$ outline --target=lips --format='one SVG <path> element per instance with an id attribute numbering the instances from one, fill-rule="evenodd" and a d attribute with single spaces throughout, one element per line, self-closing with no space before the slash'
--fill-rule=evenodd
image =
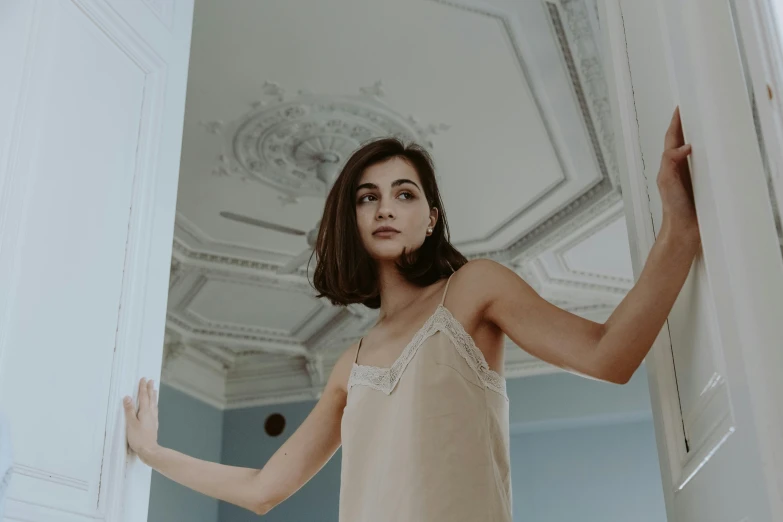
<path id="1" fill-rule="evenodd" d="M 383 234 L 385 235 L 389 235 L 393 233 L 399 233 L 399 230 L 387 226 L 383 226 L 376 229 L 373 233 L 373 235 Z"/>

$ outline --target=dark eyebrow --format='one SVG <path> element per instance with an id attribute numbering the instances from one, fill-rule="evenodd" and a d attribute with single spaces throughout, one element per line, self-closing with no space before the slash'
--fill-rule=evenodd
<path id="1" fill-rule="evenodd" d="M 413 181 L 409 179 L 399 179 L 392 182 L 391 186 L 396 187 L 405 184 L 410 184 L 415 185 L 417 189 L 421 190 L 418 184 Z M 366 188 L 367 189 L 378 189 L 377 185 L 373 183 L 365 183 L 358 186 L 356 190 L 357 192 L 362 189 Z"/>

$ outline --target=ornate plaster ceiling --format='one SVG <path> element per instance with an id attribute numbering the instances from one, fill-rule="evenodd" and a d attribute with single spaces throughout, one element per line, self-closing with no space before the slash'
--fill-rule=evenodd
<path id="1" fill-rule="evenodd" d="M 305 248 L 304 238 L 223 219 L 219 212 L 236 212 L 298 230 L 311 230 L 320 217 L 328 185 L 346 157 L 366 139 L 392 134 L 420 142 L 432 150 L 455 244 L 469 257 L 491 257 L 512 267 L 550 301 L 591 319 L 604 320 L 633 283 L 617 177 L 611 116 L 596 34 L 600 23 L 590 0 L 532 0 L 528 2 L 461 0 L 362 0 L 242 2 L 197 0 L 173 255 L 163 380 L 213 405 L 231 408 L 317 397 L 338 355 L 375 322 L 375 313 L 360 306 L 337 308 L 314 298 L 303 268 L 284 276 L 276 271 Z M 506 375 L 519 376 L 555 370 L 509 345 Z"/>

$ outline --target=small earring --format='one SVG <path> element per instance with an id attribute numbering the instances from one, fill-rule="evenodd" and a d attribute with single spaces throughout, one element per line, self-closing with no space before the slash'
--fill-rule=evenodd
<path id="1" fill-rule="evenodd" d="M 427 234 L 429 235 L 433 233 L 433 229 L 432 227 L 428 227 L 427 230 Z"/>

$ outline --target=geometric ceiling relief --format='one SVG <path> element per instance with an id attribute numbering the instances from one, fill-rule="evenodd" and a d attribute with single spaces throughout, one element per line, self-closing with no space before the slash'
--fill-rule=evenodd
<path id="1" fill-rule="evenodd" d="M 611 215 L 604 226 L 597 228 L 588 241 L 584 240 L 565 245 L 555 253 L 556 259 L 564 271 L 579 276 L 591 277 L 610 282 L 616 282 L 625 287 L 633 282 L 633 274 L 630 253 L 616 238 L 627 236 L 627 229 L 621 207 L 620 211 Z"/>
<path id="2" fill-rule="evenodd" d="M 430 0 L 441 4 L 493 19 L 503 28 L 514 50 L 521 72 L 528 80 L 531 93 L 545 122 L 549 119 L 553 124 L 545 124 L 562 169 L 562 175 L 542 192 L 526 202 L 511 215 L 480 238 L 458 239 L 455 243 L 472 258 L 489 257 L 500 259 L 517 256 L 522 252 L 532 255 L 534 246 L 543 247 L 549 235 L 563 226 L 576 225 L 580 214 L 597 205 L 610 205 L 620 198 L 608 89 L 603 71 L 601 54 L 596 40 L 591 16 L 597 9 L 583 0 L 568 0 L 521 3 L 511 11 L 476 0 Z M 563 113 L 561 104 L 551 105 L 551 84 L 541 80 L 547 67 L 545 60 L 562 59 L 577 111 Z M 531 54 L 527 35 L 531 34 L 536 24 L 545 26 L 552 31 L 557 47 L 557 57 L 538 50 Z M 572 131 L 577 125 L 582 131 L 579 141 L 570 136 L 564 140 L 558 133 Z M 580 155 L 580 141 L 584 142 L 585 155 Z M 578 121 L 567 119 L 578 112 Z M 488 248 L 490 244 L 501 245 L 499 249 Z"/>
<path id="3" fill-rule="evenodd" d="M 584 306 L 594 304 L 593 309 L 613 309 L 634 285 L 634 279 L 628 245 L 626 223 L 622 202 L 618 202 L 603 213 L 567 234 L 559 236 L 558 240 L 534 258 L 523 256 L 511 262 L 511 266 L 543 297 L 572 311 L 579 309 L 587 310 Z"/>
<path id="4" fill-rule="evenodd" d="M 198 0 L 188 90 L 164 352 L 163 382 L 221 409 L 317 399 L 339 355 L 375 324 L 379 312 L 359 305 L 337 307 L 315 297 L 306 263 L 329 186 L 349 154 L 368 139 L 391 135 L 423 144 L 432 154 L 455 245 L 469 258 L 490 257 L 516 271 L 548 301 L 585 318 L 604 322 L 634 282 L 615 161 L 613 127 L 597 35 L 600 27 L 594 0 L 541 0 L 511 3 L 498 0 L 398 0 L 393 10 L 383 0 L 304 0 L 300 3 L 227 1 L 219 4 Z M 504 373 L 509 378 L 559 371 L 508 342 Z M 361 24 L 344 24 L 361 12 Z M 300 17 L 303 3 L 312 16 Z M 237 20 L 253 20 L 253 25 L 238 25 Z"/>
<path id="5" fill-rule="evenodd" d="M 203 124 L 211 133 L 223 135 L 225 148 L 219 157 L 221 164 L 212 172 L 219 176 L 237 175 L 266 183 L 292 198 L 300 196 L 326 195 L 341 167 L 353 152 L 372 139 L 389 136 L 433 147 L 431 137 L 449 128 L 446 124 L 423 125 L 413 116 L 403 117 L 383 102 L 384 91 L 381 80 L 369 87 L 360 88 L 357 95 L 334 95 L 314 94 L 303 91 L 292 97 L 281 85 L 266 81 L 263 87 L 261 99 L 250 103 L 251 110 L 236 120 L 225 124 L 218 120 Z"/>

